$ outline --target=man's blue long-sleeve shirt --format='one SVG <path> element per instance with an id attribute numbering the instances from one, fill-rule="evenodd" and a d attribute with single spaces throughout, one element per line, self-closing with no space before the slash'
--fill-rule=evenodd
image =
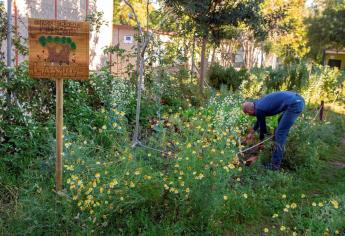
<path id="1" fill-rule="evenodd" d="M 268 116 L 272 116 L 280 113 L 285 111 L 289 105 L 295 102 L 300 97 L 297 93 L 289 91 L 279 91 L 281 92 L 276 92 L 269 94 L 254 102 L 255 106 L 255 115 L 257 119 L 255 126 L 254 124 L 254 129 L 256 132 L 259 128 L 260 134 L 260 139 L 262 140 L 267 132 L 265 117 Z"/>

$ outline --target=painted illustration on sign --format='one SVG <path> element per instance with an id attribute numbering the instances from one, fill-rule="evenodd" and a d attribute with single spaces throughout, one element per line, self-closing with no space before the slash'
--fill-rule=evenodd
<path id="1" fill-rule="evenodd" d="M 63 79 L 83 80 L 88 78 L 89 70 L 89 25 L 85 22 L 81 22 L 61 20 L 29 19 L 29 73 L 32 78 Z"/>
<path id="2" fill-rule="evenodd" d="M 38 40 L 41 46 L 46 48 L 48 50 L 42 50 L 42 55 L 39 57 L 42 59 L 46 62 L 55 63 L 57 63 L 61 65 L 64 63 L 68 65 L 71 63 L 75 63 L 75 57 L 76 43 L 69 37 L 63 37 L 55 36 L 57 37 L 47 36 L 41 36 Z"/>

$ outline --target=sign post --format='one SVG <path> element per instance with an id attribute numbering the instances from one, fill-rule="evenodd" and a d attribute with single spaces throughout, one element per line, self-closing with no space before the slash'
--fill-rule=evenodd
<path id="1" fill-rule="evenodd" d="M 55 177 L 56 185 L 56 191 L 60 191 L 62 188 L 62 164 L 63 142 L 63 79 L 56 79 L 56 146 L 56 152 L 57 150 L 56 159 L 56 173 Z"/>
<path id="2" fill-rule="evenodd" d="M 56 171 L 55 175 L 56 185 L 56 192 L 62 191 L 62 172 L 63 167 L 62 163 L 63 145 L 63 79 L 84 80 L 88 79 L 89 73 L 89 24 L 85 22 L 61 20 L 33 19 L 29 18 L 29 73 L 30 77 L 40 79 L 55 79 L 56 83 Z"/>

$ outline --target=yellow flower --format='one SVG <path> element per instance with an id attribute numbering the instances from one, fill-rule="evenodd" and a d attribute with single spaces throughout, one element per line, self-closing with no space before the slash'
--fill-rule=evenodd
<path id="1" fill-rule="evenodd" d="M 314 206 L 318 205 L 314 202 L 312 204 L 312 206 L 316 207 Z"/>
<path id="2" fill-rule="evenodd" d="M 99 193 L 103 193 L 104 192 L 104 188 L 102 186 L 99 191 L 101 192 Z"/>
<path id="3" fill-rule="evenodd" d="M 145 175 L 144 178 L 145 180 L 149 180 L 153 178 L 152 177 L 147 175 Z"/>
<path id="4" fill-rule="evenodd" d="M 104 131 L 106 129 L 106 125 L 103 125 L 102 128 Z"/>
<path id="5" fill-rule="evenodd" d="M 288 208 L 284 208 L 283 210 L 284 212 L 288 212 L 289 211 Z"/>
<path id="6" fill-rule="evenodd" d="M 114 179 L 109 183 L 109 187 L 112 188 L 119 183 L 118 182 L 116 179 Z"/>
<path id="7" fill-rule="evenodd" d="M 100 178 L 100 173 L 96 173 L 95 176 L 96 178 Z"/>
<path id="8" fill-rule="evenodd" d="M 339 230 L 335 230 L 335 234 L 339 235 L 340 234 Z"/>
<path id="9" fill-rule="evenodd" d="M 336 200 L 332 200 L 331 203 L 335 209 L 338 209 L 339 208 L 339 204 Z"/>
<path id="10" fill-rule="evenodd" d="M 293 236 L 297 236 L 297 233 L 295 232 L 292 233 Z"/>
<path id="11" fill-rule="evenodd" d="M 283 199 L 286 199 L 286 195 L 284 193 L 282 196 Z"/>
<path id="12" fill-rule="evenodd" d="M 292 203 L 291 206 L 292 210 L 293 209 L 297 208 L 297 204 L 296 203 Z"/>
<path id="13" fill-rule="evenodd" d="M 276 214 L 273 214 L 272 218 L 277 218 L 278 216 L 278 214 L 274 213 Z"/>
<path id="14" fill-rule="evenodd" d="M 190 191 L 189 187 L 188 189 L 187 187 L 185 190 L 186 193 L 189 193 Z"/>
<path id="15" fill-rule="evenodd" d="M 264 228 L 263 231 L 263 232 L 268 233 L 269 231 L 269 229 L 268 228 Z"/>
<path id="16" fill-rule="evenodd" d="M 199 175 L 195 177 L 195 179 L 199 179 L 200 180 L 204 178 L 204 176 L 201 172 Z"/>
<path id="17" fill-rule="evenodd" d="M 246 200 L 248 197 L 249 196 L 245 193 L 244 192 L 243 196 Z"/>
<path id="18" fill-rule="evenodd" d="M 226 195 L 224 195 L 223 198 L 226 202 L 228 200 L 228 196 Z"/>
<path id="19" fill-rule="evenodd" d="M 187 144 L 187 148 L 190 148 L 192 145 L 193 144 L 189 143 Z"/>
<path id="20" fill-rule="evenodd" d="M 281 231 L 285 231 L 286 229 L 286 227 L 285 226 L 281 226 L 280 229 Z"/>
<path id="21" fill-rule="evenodd" d="M 301 198 L 305 198 L 306 197 L 305 194 L 301 194 Z"/>
<path id="22" fill-rule="evenodd" d="M 135 187 L 135 185 L 131 180 L 130 185 L 130 187 L 133 188 Z"/>
<path id="23" fill-rule="evenodd" d="M 134 173 L 135 175 L 139 175 L 140 173 L 139 169 L 138 171 L 137 169 Z"/>
<path id="24" fill-rule="evenodd" d="M 321 207 L 323 207 L 325 205 L 321 202 L 319 202 L 318 206 Z"/>
<path id="25" fill-rule="evenodd" d="M 93 181 L 93 187 L 95 188 L 97 186 L 97 182 L 95 181 Z"/>

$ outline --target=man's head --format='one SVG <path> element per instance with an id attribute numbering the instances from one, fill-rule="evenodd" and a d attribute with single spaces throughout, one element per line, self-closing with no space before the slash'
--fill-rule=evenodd
<path id="1" fill-rule="evenodd" d="M 253 102 L 244 102 L 242 105 L 243 112 L 249 115 L 254 116 L 255 114 L 255 107 Z"/>

